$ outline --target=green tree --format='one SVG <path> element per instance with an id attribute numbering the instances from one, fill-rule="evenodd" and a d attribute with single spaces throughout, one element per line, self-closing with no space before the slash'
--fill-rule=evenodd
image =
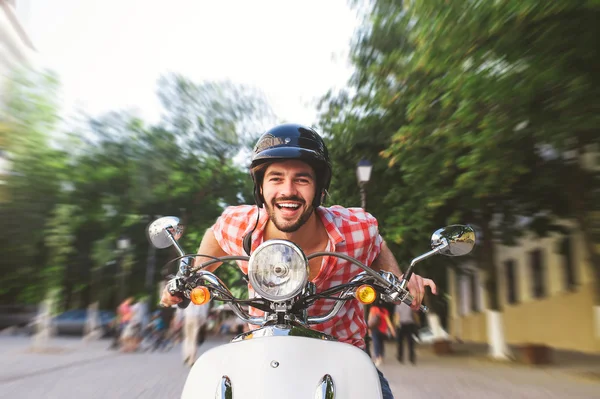
<path id="1" fill-rule="evenodd" d="M 594 41 L 600 32 L 595 22 L 600 14 L 597 2 L 579 1 L 553 3 L 533 1 L 515 2 L 432 1 L 411 3 L 407 10 L 411 18 L 416 21 L 411 37 L 416 44 L 413 64 L 429 73 L 443 76 L 444 96 L 439 98 L 452 115 L 440 120 L 435 132 L 442 131 L 450 137 L 466 136 L 474 143 L 467 156 L 461 157 L 459 166 L 471 169 L 460 182 L 477 181 L 481 188 L 479 196 L 485 191 L 496 194 L 487 205 L 494 214 L 511 201 L 519 203 L 525 209 L 551 210 L 557 217 L 567 213 L 577 221 L 585 239 L 585 246 L 596 274 L 598 301 L 600 301 L 600 258 L 591 217 L 597 209 L 596 193 L 597 177 L 578 162 L 586 149 L 600 140 L 597 129 L 599 105 L 595 99 L 599 94 L 598 77 L 595 71 L 600 63 L 600 58 Z M 513 188 L 529 171 L 535 171 L 535 178 L 528 181 L 534 185 L 533 190 L 526 190 L 523 184 Z M 561 156 L 544 163 L 541 150 L 549 148 Z M 538 195 L 545 190 L 547 197 L 559 200 L 549 203 Z M 428 103 L 422 103 L 419 109 L 424 110 Z M 570 160 L 566 154 L 574 154 Z"/>
<path id="2" fill-rule="evenodd" d="M 11 175 L 7 177 L 5 187 L 11 201 L 4 201 L 0 212 L 8 229 L 3 229 L 2 266 L 2 300 L 34 302 L 40 300 L 49 285 L 60 288 L 64 307 L 84 306 L 92 300 L 100 300 L 101 306 L 114 307 L 118 296 L 119 274 L 124 266 L 126 283 L 125 292 L 129 294 L 146 293 L 146 263 L 156 257 L 157 269 L 149 277 L 152 282 L 169 271 L 161 269 L 161 265 L 177 254 L 172 250 L 152 252 L 145 234 L 146 225 L 159 215 L 177 215 L 187 227 L 181 244 L 192 253 L 206 230 L 226 206 L 248 202 L 251 197 L 251 184 L 245 171 L 232 160 L 246 144 L 246 135 L 251 136 L 253 123 L 265 116 L 261 112 L 269 106 L 249 91 L 231 84 L 194 84 L 182 77 L 177 78 L 193 87 L 198 97 L 186 97 L 180 92 L 167 93 L 169 88 L 163 87 L 163 100 L 176 101 L 195 125 L 191 128 L 173 122 L 184 118 L 180 108 L 167 108 L 164 123 L 149 125 L 129 112 L 115 111 L 93 118 L 85 117 L 86 123 L 65 132 L 58 130 L 58 117 L 56 103 L 58 83 L 52 75 L 22 77 L 11 91 L 8 114 L 3 115 L 1 145 L 11 160 Z M 128 237 L 132 245 L 125 253 L 118 253 L 116 242 L 122 236 Z M 226 275 L 231 285 L 239 284 L 239 277 Z M 238 107 L 234 100 L 240 95 L 247 103 Z M 42 274 L 44 279 L 31 279 Z"/>
<path id="3" fill-rule="evenodd" d="M 46 222 L 50 217 L 62 189 L 61 184 L 66 165 L 66 153 L 52 147 L 53 139 L 59 122 L 58 109 L 56 98 L 58 83 L 56 76 L 49 72 L 37 73 L 22 72 L 15 75 L 10 84 L 6 96 L 6 112 L 0 115 L 1 120 L 0 141 L 3 151 L 9 160 L 7 176 L 3 177 L 4 183 L 2 189 L 4 196 L 0 209 L 0 214 L 4 227 L 0 233 L 2 266 L 0 285 L 0 296 L 3 302 L 26 301 L 40 300 L 39 292 L 32 290 L 25 291 L 19 289 L 23 283 L 28 282 L 44 267 L 47 255 L 44 240 Z"/>
<path id="4" fill-rule="evenodd" d="M 166 113 L 165 121 L 177 135 L 177 139 L 179 144 L 195 153 L 215 157 L 223 163 L 238 154 L 238 152 L 252 143 L 258 134 L 264 130 L 264 124 L 273 120 L 273 114 L 263 93 L 248 86 L 235 84 L 229 81 L 195 83 L 178 74 L 168 74 L 159 80 L 158 94 Z"/>

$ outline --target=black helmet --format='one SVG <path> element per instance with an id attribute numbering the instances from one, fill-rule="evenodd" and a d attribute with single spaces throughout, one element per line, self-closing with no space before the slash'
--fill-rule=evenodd
<path id="1" fill-rule="evenodd" d="M 256 204 L 261 208 L 264 202 L 260 191 L 260 187 L 262 183 L 262 176 L 256 176 L 253 170 L 256 166 L 273 161 L 298 159 L 305 162 L 312 166 L 315 171 L 317 180 L 316 194 L 312 204 L 315 208 L 320 205 L 329 187 L 332 171 L 328 151 L 323 140 L 316 131 L 311 128 L 297 124 L 282 124 L 271 129 L 262 135 L 255 146 L 253 152 L 251 166 L 251 173 L 254 183 L 254 193 Z"/>

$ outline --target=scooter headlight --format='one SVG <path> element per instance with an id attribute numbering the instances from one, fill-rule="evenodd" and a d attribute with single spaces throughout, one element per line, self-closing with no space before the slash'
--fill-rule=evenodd
<path id="1" fill-rule="evenodd" d="M 307 282 L 309 272 L 308 261 L 301 249 L 290 241 L 274 239 L 266 241 L 257 248 L 250 256 L 248 267 L 248 274 L 251 285 L 257 294 L 270 301 L 281 302 L 288 300 L 300 293 Z"/>

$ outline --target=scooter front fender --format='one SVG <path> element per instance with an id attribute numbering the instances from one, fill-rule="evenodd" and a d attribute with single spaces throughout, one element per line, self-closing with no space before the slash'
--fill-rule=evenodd
<path id="1" fill-rule="evenodd" d="M 196 361 L 189 374 L 182 393 L 182 399 L 226 398 L 245 399 L 299 399 L 313 398 L 376 399 L 381 398 L 381 388 L 376 368 L 367 354 L 363 351 L 349 344 L 312 338 L 289 336 L 272 336 L 221 345 L 206 352 Z"/>

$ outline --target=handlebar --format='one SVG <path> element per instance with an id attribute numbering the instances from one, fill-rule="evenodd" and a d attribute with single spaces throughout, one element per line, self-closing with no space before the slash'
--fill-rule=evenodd
<path id="1" fill-rule="evenodd" d="M 325 252 L 316 252 L 306 257 L 309 260 L 316 257 L 325 256 L 335 256 L 346 260 L 362 268 L 369 276 L 374 278 L 378 282 L 384 285 L 387 289 L 397 293 L 396 297 L 400 296 L 401 298 L 400 302 L 395 301 L 393 294 L 390 296 L 393 302 L 397 304 L 403 302 L 411 307 L 414 298 L 406 289 L 408 282 L 412 276 L 412 272 L 407 272 L 402 280 L 398 281 L 397 277 L 390 272 L 385 271 L 380 274 L 369 267 L 363 264 L 359 261 L 347 255 L 331 252 L 323 251 Z M 420 310 L 427 314 L 429 308 L 424 305 L 420 305 Z"/>
<path id="2" fill-rule="evenodd" d="M 168 282 L 167 288 L 170 294 L 181 299 L 181 301 L 177 305 L 180 309 L 184 309 L 188 307 L 191 301 L 186 294 L 187 288 L 185 283 L 185 279 L 191 274 L 189 273 L 190 267 L 190 257 L 185 257 L 180 260 L 180 264 L 176 275 L 173 279 Z"/>
<path id="3" fill-rule="evenodd" d="M 229 299 L 235 297 L 216 275 L 203 269 L 213 264 L 233 260 L 249 261 L 249 256 L 234 256 L 214 257 L 197 254 L 183 254 L 174 260 L 181 259 L 180 265 L 176 277 L 169 282 L 168 289 L 170 294 L 183 299 L 178 305 L 179 308 L 185 308 L 190 304 L 189 293 L 193 287 L 188 284 L 191 276 L 197 283 L 204 282 L 211 291 L 224 292 L 230 297 L 221 299 Z M 335 256 L 346 260 L 362 268 L 364 272 L 355 277 L 352 281 L 353 283 L 373 280 L 383 291 L 382 296 L 384 300 L 397 304 L 403 302 L 411 307 L 414 298 L 405 288 L 411 275 L 406 276 L 400 281 L 392 273 L 385 271 L 379 273 L 370 268 L 359 261 L 347 255 L 333 252 L 317 252 L 307 256 L 307 260 L 322 256 Z M 350 288 L 343 289 L 338 300 L 329 313 L 319 316 L 307 316 L 307 324 L 318 324 L 329 320 L 337 314 L 346 301 L 354 297 L 355 286 Z M 261 326 L 266 321 L 264 317 L 252 317 L 235 302 L 229 302 L 230 307 L 239 318 L 248 323 Z M 190 267 L 189 261 L 195 257 L 206 257 L 213 258 L 196 267 Z M 420 310 L 426 313 L 429 309 L 424 305 L 420 305 Z"/>

